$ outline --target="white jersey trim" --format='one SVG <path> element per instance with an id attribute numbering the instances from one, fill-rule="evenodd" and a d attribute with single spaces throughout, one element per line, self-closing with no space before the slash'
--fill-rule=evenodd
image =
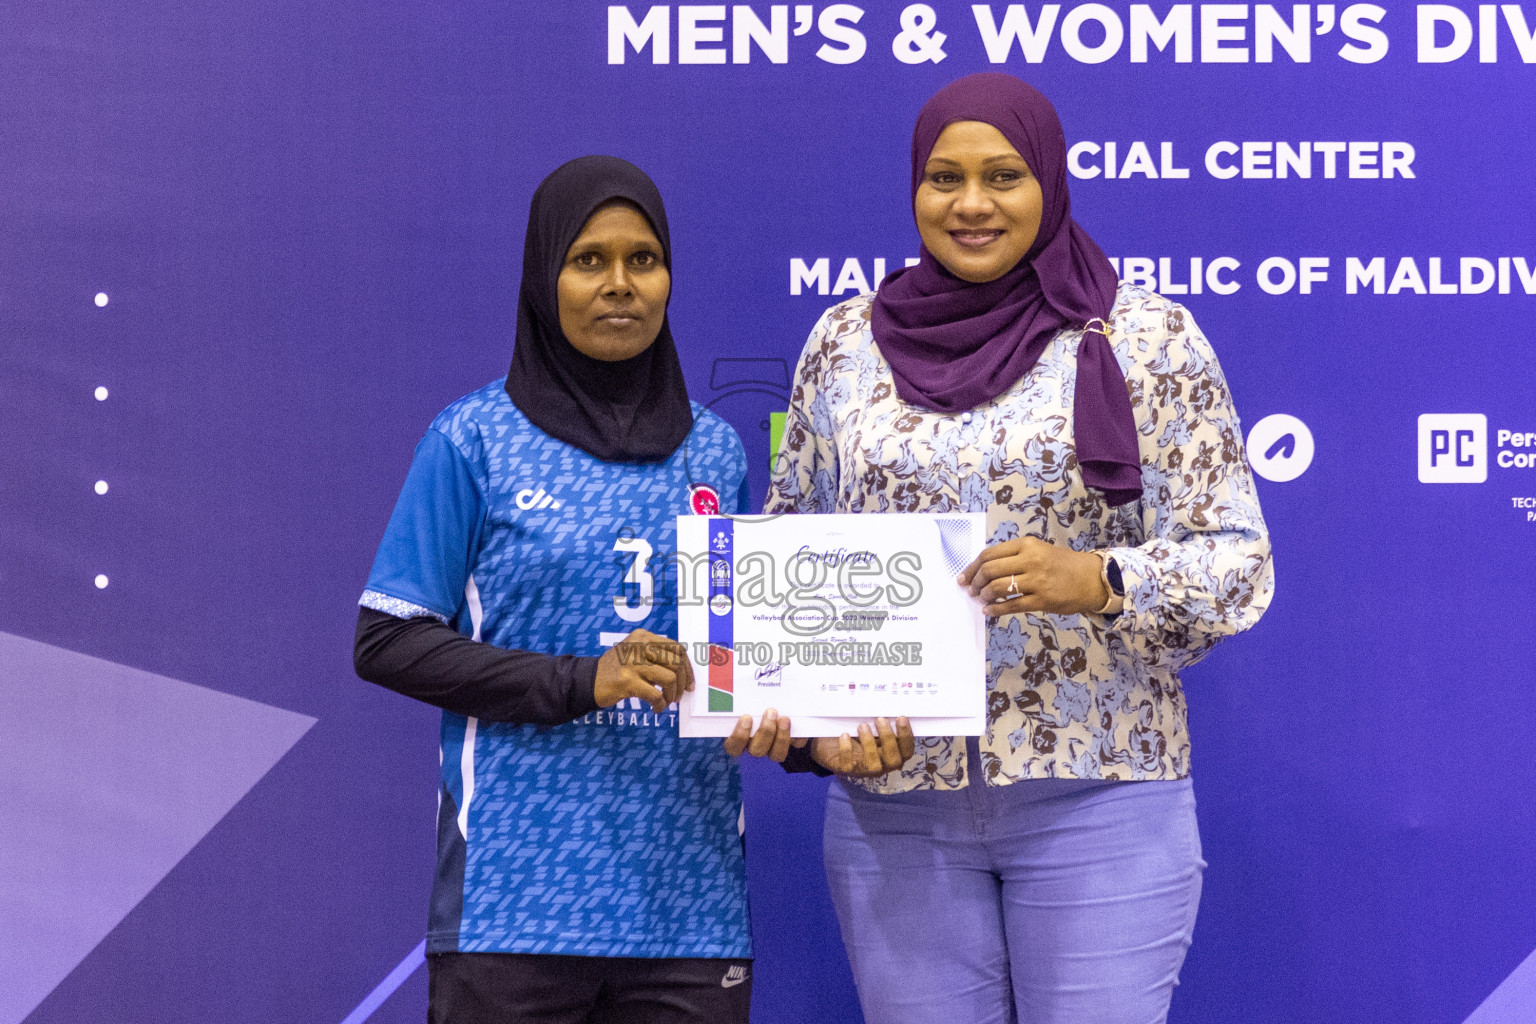
<path id="1" fill-rule="evenodd" d="M 470 716 L 466 721 L 466 726 L 461 753 L 460 764 L 463 801 L 458 814 L 458 829 L 467 844 L 469 812 L 474 793 L 475 783 L 475 743 L 477 731 L 478 719 Z"/>
<path id="2" fill-rule="evenodd" d="M 471 639 L 477 642 L 482 641 L 482 631 L 483 611 L 478 588 L 472 575 L 467 578 L 465 589 L 465 597 L 471 620 L 472 630 Z"/>
<path id="3" fill-rule="evenodd" d="M 446 624 L 447 618 L 431 609 L 372 590 L 364 590 L 358 605 L 401 619 L 408 619 L 418 617 L 430 617 Z"/>
<path id="4" fill-rule="evenodd" d="M 470 717 L 466 721 L 466 726 L 460 762 L 463 803 L 459 810 L 458 825 L 461 835 L 467 843 L 469 814 L 475 786 L 475 744 L 478 722 L 478 718 Z M 471 574 L 465 585 L 465 597 L 472 627 L 472 640 L 480 642 L 482 638 L 483 611 L 478 588 Z"/>

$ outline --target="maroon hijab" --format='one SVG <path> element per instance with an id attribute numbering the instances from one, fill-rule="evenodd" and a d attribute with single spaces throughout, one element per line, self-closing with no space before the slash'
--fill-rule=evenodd
<path id="1" fill-rule="evenodd" d="M 923 246 L 918 265 L 893 272 L 882 281 L 873 306 L 872 331 L 891 368 L 899 397 L 911 404 L 939 412 L 965 411 L 1004 393 L 1032 368 L 1057 331 L 1100 321 L 1106 331 L 1117 288 L 1117 274 L 1098 246 L 1070 216 L 1064 132 L 1053 106 L 1040 92 L 1009 74 L 979 73 L 959 79 L 936 93 L 920 111 L 912 142 L 912 192 L 914 200 L 929 156 L 943 128 L 956 121 L 980 121 L 997 127 L 1020 154 L 1039 181 L 1043 198 L 1042 220 L 1036 240 L 1020 263 L 996 281 L 974 284 L 950 274 Z M 1141 495 L 1139 446 L 1126 384 L 1105 335 L 1096 328 L 1084 333 L 1078 353 L 1074 405 L 1074 445 L 1086 485 L 1103 491 L 1111 506 L 1134 501 Z"/>

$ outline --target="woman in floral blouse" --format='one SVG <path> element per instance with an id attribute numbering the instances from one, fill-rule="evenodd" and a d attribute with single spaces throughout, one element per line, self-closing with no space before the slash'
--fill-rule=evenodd
<path id="1" fill-rule="evenodd" d="M 1101 250 L 1070 217 L 1064 135 L 1054 110 L 1041 94 L 1008 74 L 977 74 L 952 83 L 924 105 L 913 138 L 913 210 L 923 245 L 920 264 L 886 277 L 879 290 L 829 308 L 812 332 L 803 352 L 767 512 L 986 512 L 991 544 L 960 577 L 989 615 L 987 732 L 979 738 L 920 738 L 911 757 L 883 755 L 882 774 L 856 767 L 827 740 L 808 749 L 819 764 L 849 773 L 829 789 L 825 834 L 826 869 L 866 1018 L 873 1024 L 938 1021 L 1106 1024 L 1163 1021 L 1194 924 L 1202 870 L 1180 670 L 1261 617 L 1274 587 L 1269 544 L 1230 395 L 1213 351 L 1184 308 L 1144 289 L 1121 284 Z"/>

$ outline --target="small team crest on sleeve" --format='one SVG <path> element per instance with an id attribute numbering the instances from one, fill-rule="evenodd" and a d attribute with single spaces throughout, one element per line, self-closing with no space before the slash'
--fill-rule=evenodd
<path id="1" fill-rule="evenodd" d="M 690 490 L 690 507 L 695 514 L 706 515 L 720 515 L 720 501 L 718 493 L 713 487 L 707 484 L 694 484 Z"/>

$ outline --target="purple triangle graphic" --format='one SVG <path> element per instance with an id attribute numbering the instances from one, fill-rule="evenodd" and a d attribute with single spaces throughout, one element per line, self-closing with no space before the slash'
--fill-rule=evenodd
<path id="1" fill-rule="evenodd" d="M 1528 1024 L 1536 1019 L 1536 952 L 1532 952 L 1466 1020 L 1463 1024 Z"/>
<path id="2" fill-rule="evenodd" d="M 0 632 L 0 831 L 0 1024 L 19 1024 L 298 741 L 316 721 L 310 717 Z"/>

